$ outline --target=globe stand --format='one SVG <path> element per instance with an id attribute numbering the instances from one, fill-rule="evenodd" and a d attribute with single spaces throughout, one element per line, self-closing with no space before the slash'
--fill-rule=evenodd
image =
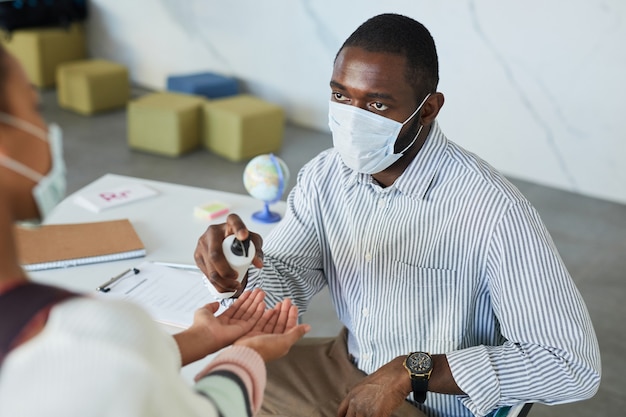
<path id="1" fill-rule="evenodd" d="M 253 219 L 262 223 L 274 223 L 280 221 L 281 217 L 279 213 L 274 212 L 270 211 L 268 202 L 264 202 L 264 209 L 260 211 L 253 213 L 252 217 Z"/>

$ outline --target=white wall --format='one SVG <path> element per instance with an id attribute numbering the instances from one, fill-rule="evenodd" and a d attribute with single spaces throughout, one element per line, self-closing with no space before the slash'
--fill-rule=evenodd
<path id="1" fill-rule="evenodd" d="M 134 83 L 163 90 L 167 75 L 209 70 L 238 78 L 248 91 L 284 106 L 291 122 L 327 131 L 327 105 L 333 58 L 344 39 L 364 20 L 384 11 L 406 14 L 424 23 L 434 36 L 440 59 L 440 87 L 447 101 L 438 119 L 449 138 L 483 157 L 506 174 L 523 179 L 626 204 L 626 0 L 517 0 L 506 2 L 495 0 L 395 0 L 382 2 L 370 0 L 228 0 L 91 0 L 89 37 L 91 55 L 116 60 L 129 66 Z"/>

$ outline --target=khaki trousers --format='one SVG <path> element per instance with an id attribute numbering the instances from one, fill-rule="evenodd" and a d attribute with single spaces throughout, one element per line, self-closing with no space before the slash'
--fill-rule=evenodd
<path id="1" fill-rule="evenodd" d="M 268 379 L 263 404 L 259 416 L 310 417 L 336 417 L 339 404 L 354 385 L 363 379 L 366 375 L 351 363 L 347 349 L 347 331 L 344 329 L 337 338 L 305 338 L 292 347 L 287 356 L 267 364 L 267 373 Z M 424 417 L 423 413 L 406 401 L 394 412 L 393 417 Z"/>

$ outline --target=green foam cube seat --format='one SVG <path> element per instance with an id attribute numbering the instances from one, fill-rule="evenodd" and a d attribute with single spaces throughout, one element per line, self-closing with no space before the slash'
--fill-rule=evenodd
<path id="1" fill-rule="evenodd" d="M 84 27 L 81 23 L 75 23 L 66 28 L 47 27 L 22 29 L 14 31 L 9 35 L 0 32 L 0 41 L 18 60 L 23 66 L 30 81 L 37 87 L 54 87 L 56 80 L 56 71 L 59 64 L 86 58 L 86 39 Z"/>
<path id="2" fill-rule="evenodd" d="M 128 145 L 134 149 L 169 156 L 177 156 L 197 149 L 200 145 L 202 118 L 202 106 L 205 101 L 203 97 L 179 93 L 160 92 L 150 94 L 129 102 L 127 110 Z"/>
<path id="3" fill-rule="evenodd" d="M 212 152 L 232 161 L 240 161 L 262 154 L 280 151 L 284 134 L 285 116 L 283 109 L 277 105 L 247 94 L 241 94 L 225 98 L 221 98 L 205 102 L 203 107 L 204 119 L 202 138 L 203 145 Z"/>
<path id="4" fill-rule="evenodd" d="M 98 59 L 73 61 L 61 64 L 57 68 L 57 95 L 59 106 L 85 115 L 89 115 L 99 112 L 125 107 L 130 98 L 130 85 L 128 71 L 125 66 L 114 62 Z"/>

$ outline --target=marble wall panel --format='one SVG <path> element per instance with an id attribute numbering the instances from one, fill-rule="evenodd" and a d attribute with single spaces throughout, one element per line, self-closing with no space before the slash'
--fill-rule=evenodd
<path id="1" fill-rule="evenodd" d="M 472 0 L 443 0 L 436 2 L 421 0 L 361 1 L 337 0 L 219 0 L 90 0 L 89 42 L 91 55 L 116 60 L 129 66 L 134 83 L 163 90 L 167 75 L 208 70 L 236 77 L 245 90 L 284 106 L 292 123 L 327 131 L 328 84 L 334 57 L 343 40 L 362 22 L 377 13 L 394 12 L 408 15 L 424 23 L 434 36 L 440 59 L 440 90 L 447 98 L 438 120 L 449 138 L 479 155 L 510 176 L 626 204 L 626 127 L 624 120 L 626 89 L 626 2 L 619 0 L 522 1 Z"/>

